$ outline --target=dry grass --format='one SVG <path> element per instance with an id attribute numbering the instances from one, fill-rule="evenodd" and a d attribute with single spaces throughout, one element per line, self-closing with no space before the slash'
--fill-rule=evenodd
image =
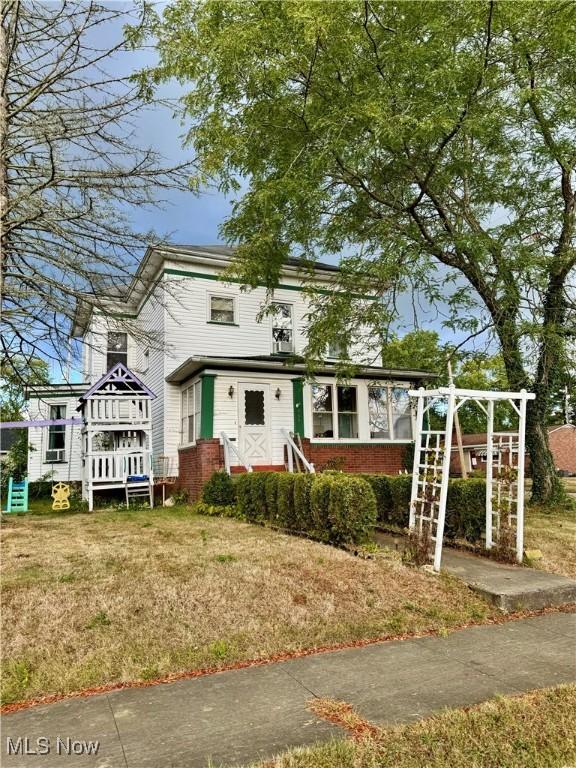
<path id="1" fill-rule="evenodd" d="M 518 697 L 500 697 L 469 709 L 449 710 L 414 724 L 389 728 L 364 730 L 365 735 L 350 710 L 341 702 L 333 703 L 328 712 L 329 720 L 341 719 L 344 726 L 352 725 L 357 735 L 355 740 L 336 741 L 308 749 L 294 750 L 267 762 L 259 768 L 569 768 L 576 765 L 576 686 L 572 685 L 534 692 Z"/>
<path id="2" fill-rule="evenodd" d="M 265 657 L 280 652 L 383 635 L 445 628 L 490 616 L 492 609 L 457 581 L 404 567 L 395 554 L 364 560 L 330 547 L 231 520 L 193 516 L 184 507 L 170 510 L 103 512 L 89 514 L 10 517 L 3 525 L 3 597 L 2 630 L 4 703 L 113 682 L 154 678 L 174 672 L 221 665 L 249 658 Z"/>
<path id="3" fill-rule="evenodd" d="M 534 508 L 528 508 L 526 513 L 525 528 L 525 548 L 540 550 L 543 556 L 541 560 L 537 560 L 531 563 L 534 567 L 576 578 L 576 510 L 565 510 L 551 513 L 540 511 Z"/>

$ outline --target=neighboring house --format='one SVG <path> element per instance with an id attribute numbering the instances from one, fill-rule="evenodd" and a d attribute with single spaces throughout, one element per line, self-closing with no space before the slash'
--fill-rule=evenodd
<path id="1" fill-rule="evenodd" d="M 548 431 L 550 449 L 552 453 L 557 470 L 563 473 L 576 474 L 576 426 L 569 424 L 550 427 Z M 474 434 L 462 434 L 462 441 L 466 471 L 473 471 L 478 470 L 482 472 L 486 471 L 487 455 L 487 433 L 478 433 Z M 461 474 L 459 454 L 455 435 L 452 436 L 451 474 Z M 516 433 L 510 433 L 510 438 L 504 437 L 503 442 L 502 460 L 504 464 L 508 464 L 509 451 L 508 446 L 508 440 L 511 439 L 513 451 L 517 449 Z M 529 468 L 529 456 L 526 455 L 526 467 Z M 497 460 L 497 451 L 495 447 L 494 452 L 494 460 Z"/>
<path id="2" fill-rule="evenodd" d="M 286 469 L 289 451 L 287 433 L 299 434 L 305 458 L 319 467 L 334 459 L 347 470 L 395 473 L 402 469 L 405 447 L 412 442 L 413 416 L 407 390 L 435 377 L 422 370 L 389 370 L 362 360 L 359 346 L 349 351 L 349 358 L 360 366 L 354 378 L 344 383 L 337 382 L 338 349 L 326 349 L 326 361 L 318 368 L 314 382 L 308 381 L 302 355 L 306 342 L 307 280 L 297 259 L 287 262 L 274 293 L 275 312 L 259 320 L 258 313 L 267 296 L 264 286 L 245 293 L 238 282 L 222 282 L 221 276 L 232 260 L 233 250 L 224 247 L 172 246 L 149 248 L 124 298 L 108 297 L 106 313 L 94 309 L 88 296 L 77 308 L 72 335 L 83 341 L 83 383 L 30 389 L 30 418 L 60 419 L 76 416 L 80 397 L 118 362 L 124 364 L 156 396 L 151 402 L 151 449 L 154 460 L 163 462 L 162 474 L 178 475 L 179 483 L 196 497 L 204 481 L 229 460 L 233 472 L 246 464 L 256 469 Z M 30 454 L 29 473 L 31 481 L 52 470 L 57 479 L 81 480 L 86 450 L 80 442 L 81 428 L 71 426 L 30 429 L 30 442 L 38 449 Z M 314 283 L 324 291 L 333 291 L 337 267 L 317 263 L 313 275 Z M 130 322 L 130 334 L 121 326 Z"/>
<path id="3" fill-rule="evenodd" d="M 3 462 L 6 458 L 9 452 L 22 433 L 22 430 L 17 428 L 5 428 L 0 430 L 0 462 Z"/>

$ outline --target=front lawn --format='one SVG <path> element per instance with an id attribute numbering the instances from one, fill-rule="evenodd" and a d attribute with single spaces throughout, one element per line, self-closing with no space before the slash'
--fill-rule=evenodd
<path id="1" fill-rule="evenodd" d="M 494 610 L 454 579 L 411 569 L 401 564 L 393 552 L 365 560 L 334 548 L 229 519 L 200 517 L 181 507 L 170 509 L 97 512 L 93 514 L 54 513 L 4 516 L 2 554 L 3 602 L 1 637 L 3 653 L 3 699 L 5 703 L 122 681 L 155 678 L 185 670 L 228 665 L 235 662 L 290 651 L 386 635 L 445 629 L 489 617 Z"/>
<path id="2" fill-rule="evenodd" d="M 265 763 L 266 768 L 566 768 L 576 765 L 576 685 L 538 691 L 515 697 L 500 697 L 471 708 L 450 710 L 413 724 L 389 728 L 369 728 L 369 735 L 352 740 L 335 741 L 312 748 L 294 750 Z M 361 733 L 363 725 L 349 711 L 344 718 Z M 332 702 L 333 709 L 337 710 L 337 702 Z"/>
<path id="3" fill-rule="evenodd" d="M 528 507 L 526 511 L 525 530 L 525 545 L 526 549 L 540 550 L 543 555 L 542 559 L 532 562 L 533 566 L 552 572 L 576 578 L 576 510 L 572 509 L 559 510 L 551 513 Z"/>

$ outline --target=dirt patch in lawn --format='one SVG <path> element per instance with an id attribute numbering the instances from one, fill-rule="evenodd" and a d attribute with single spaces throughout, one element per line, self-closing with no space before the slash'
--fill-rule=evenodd
<path id="1" fill-rule="evenodd" d="M 333 548 L 235 521 L 194 516 L 182 507 L 170 510 L 101 512 L 90 515 L 22 516 L 6 519 L 2 535 L 2 601 L 3 699 L 5 703 L 127 680 L 149 680 L 180 671 L 226 665 L 246 659 L 264 658 L 278 653 L 380 636 L 448 628 L 490 618 L 494 610 L 455 579 L 421 572 L 402 565 L 395 553 L 364 560 Z"/>

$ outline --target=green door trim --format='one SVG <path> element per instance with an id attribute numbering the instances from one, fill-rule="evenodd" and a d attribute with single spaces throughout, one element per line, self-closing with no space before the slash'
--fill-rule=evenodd
<path id="1" fill-rule="evenodd" d="M 200 439 L 212 439 L 214 427 L 214 400 L 215 380 L 216 376 L 213 374 L 205 374 L 201 376 L 201 411 L 200 434 Z"/>
<path id="2" fill-rule="evenodd" d="M 293 394 L 293 409 L 294 433 L 300 435 L 300 437 L 305 437 L 304 410 L 304 399 L 303 395 L 304 383 L 304 378 L 292 378 Z"/>

